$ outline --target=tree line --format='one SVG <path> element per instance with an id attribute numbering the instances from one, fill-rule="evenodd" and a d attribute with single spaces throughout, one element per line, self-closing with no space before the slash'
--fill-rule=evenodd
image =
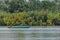
<path id="1" fill-rule="evenodd" d="M 32 0 L 28 2 L 23 0 L 13 0 L 11 1 L 5 1 L 5 2 L 0 4 L 0 26 L 22 26 L 20 25 L 27 26 L 49 26 L 56 25 L 54 26 L 58 25 L 56 26 L 60 25 L 60 6 L 59 2 L 55 1 L 49 2 L 51 1 L 37 1 L 33 0 L 35 1 Z"/>
<path id="2" fill-rule="evenodd" d="M 57 3 L 53 1 L 52 2 L 48 1 L 40 1 L 32 0 L 28 2 L 27 2 L 23 0 L 12 0 L 9 2 L 10 1 L 5 1 L 5 4 L 1 5 L 0 6 L 0 10 L 3 10 L 11 13 L 18 12 L 28 11 L 32 11 L 33 9 L 33 11 L 37 10 L 37 11 L 49 9 L 51 11 L 59 11 L 60 9 L 60 5 L 56 5 Z"/>

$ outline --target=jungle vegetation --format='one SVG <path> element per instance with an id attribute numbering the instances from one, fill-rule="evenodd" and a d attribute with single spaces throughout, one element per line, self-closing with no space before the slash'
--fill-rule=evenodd
<path id="1" fill-rule="evenodd" d="M 54 26 L 52 25 L 57 26 L 59 26 L 60 24 L 60 5 L 59 1 L 54 0 L 56 1 L 42 1 L 36 0 L 38 1 L 34 0 L 31 0 L 27 2 L 28 1 L 22 0 L 12 0 L 10 1 L 4 1 L 4 3 L 2 2 L 0 2 L 0 26 Z"/>

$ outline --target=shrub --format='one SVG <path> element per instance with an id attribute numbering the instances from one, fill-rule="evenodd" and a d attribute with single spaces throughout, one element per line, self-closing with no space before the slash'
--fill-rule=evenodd
<path id="1" fill-rule="evenodd" d="M 0 25 L 4 26 L 2 25 L 11 26 L 23 25 L 36 26 L 45 26 L 50 25 L 48 26 L 53 25 L 60 25 L 60 18 L 59 20 L 60 16 L 60 13 L 56 12 L 52 13 L 54 12 L 48 11 L 37 11 L 39 12 L 35 11 L 23 12 L 15 13 L 11 14 L 6 12 L 2 12 L 1 10 L 0 15 L 1 15 L 0 18 Z"/>

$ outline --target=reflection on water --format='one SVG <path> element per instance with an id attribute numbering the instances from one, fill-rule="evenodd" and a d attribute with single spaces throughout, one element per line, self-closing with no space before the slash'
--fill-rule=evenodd
<path id="1" fill-rule="evenodd" d="M 2 39 L 2 40 L 6 39 L 6 40 L 10 39 L 11 40 L 30 40 L 28 39 L 33 40 L 34 40 L 42 38 L 41 40 L 44 38 L 48 39 L 46 38 L 56 38 L 56 39 L 60 37 L 60 33 L 33 33 L 29 34 L 19 33 L 0 33 L 0 40 Z M 60 40 L 60 39 L 59 38 L 59 40 Z M 45 40 L 45 39 L 44 39 L 44 40 Z"/>
<path id="2" fill-rule="evenodd" d="M 14 33 L 12 33 L 13 31 L 9 31 L 10 33 L 2 33 L 0 32 L 0 40 L 60 40 L 60 33 L 40 33 L 40 32 L 34 31 L 32 30 L 32 32 L 30 31 L 29 33 L 23 33 L 24 31 L 19 30 L 20 32 L 16 32 L 16 29 Z M 16 33 L 15 32 L 16 32 Z"/>

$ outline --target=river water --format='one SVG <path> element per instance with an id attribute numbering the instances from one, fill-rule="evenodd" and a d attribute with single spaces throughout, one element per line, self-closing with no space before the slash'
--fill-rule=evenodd
<path id="1" fill-rule="evenodd" d="M 18 29 L 14 28 L 16 29 L 12 28 L 0 28 L 0 40 L 60 40 L 60 28 L 32 28 L 24 29 L 20 29 L 16 28 Z"/>

